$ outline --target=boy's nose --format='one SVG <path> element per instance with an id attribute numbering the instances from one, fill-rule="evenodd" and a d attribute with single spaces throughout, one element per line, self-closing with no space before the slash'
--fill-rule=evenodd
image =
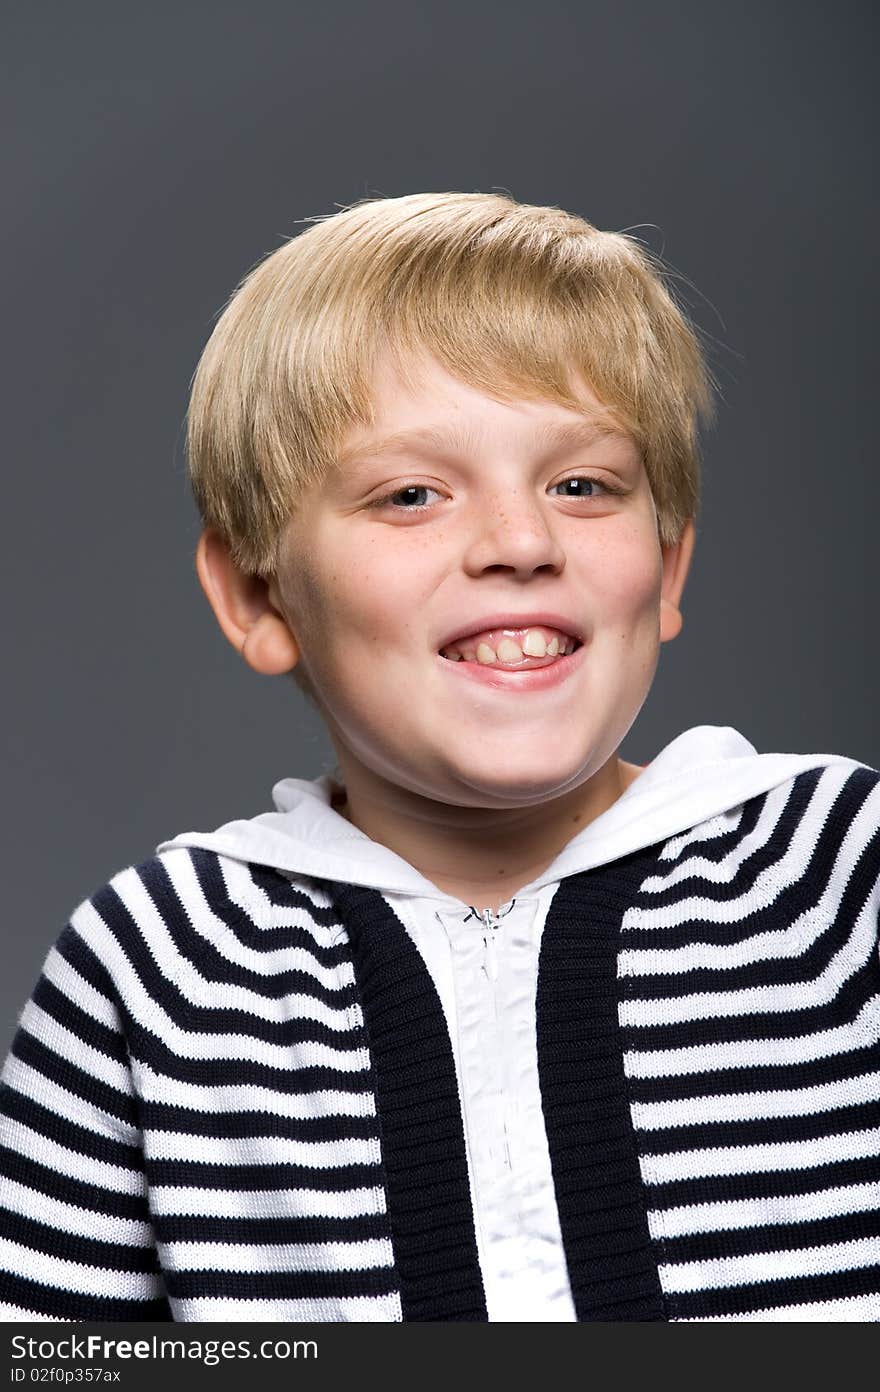
<path id="1" fill-rule="evenodd" d="M 516 499 L 508 495 L 503 503 L 487 510 L 476 525 L 464 558 L 464 565 L 469 574 L 477 575 L 489 569 L 508 569 L 525 578 L 541 568 L 559 574 L 565 565 L 565 553 L 555 532 L 536 502 L 523 498 Z"/>

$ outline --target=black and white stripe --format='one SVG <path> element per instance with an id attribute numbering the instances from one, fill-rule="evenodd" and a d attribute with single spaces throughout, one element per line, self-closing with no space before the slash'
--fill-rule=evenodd
<path id="1" fill-rule="evenodd" d="M 175 847 L 121 873 L 77 910 L 52 952 L 18 1030 L 0 1091 L 0 1312 L 5 1320 L 486 1320 L 454 1063 L 442 1009 L 425 966 L 389 904 L 375 891 L 290 877 L 204 849 Z M 562 1236 L 578 1319 L 880 1320 L 880 1015 L 880 776 L 868 768 L 816 768 L 662 843 L 562 881 L 544 927 L 536 997 L 539 1076 Z"/>
<path id="2" fill-rule="evenodd" d="M 623 918 L 618 962 L 624 1059 L 648 1212 L 669 1319 L 693 1319 L 880 1320 L 880 970 L 877 945 L 880 890 L 880 780 L 872 770 L 814 770 L 666 845 Z"/>
<path id="3" fill-rule="evenodd" d="M 346 932 L 323 890 L 299 891 L 278 876 L 198 851 L 175 850 L 123 872 L 75 913 L 28 1005 L 4 1076 L 3 1195 L 11 1216 L 1 1249 L 11 1274 L 0 1282 L 7 1318 L 43 1315 L 83 1319 L 395 1320 L 400 1316 L 369 1055 Z"/>

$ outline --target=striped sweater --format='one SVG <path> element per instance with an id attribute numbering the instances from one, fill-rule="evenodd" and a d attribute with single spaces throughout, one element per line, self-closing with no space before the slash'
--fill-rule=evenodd
<path id="1" fill-rule="evenodd" d="M 278 853 L 283 813 L 250 822 L 252 858 L 232 853 L 229 836 L 183 836 L 117 876 L 76 910 L 53 950 L 21 1019 L 0 1087 L 0 1309 L 5 1320 L 486 1320 L 488 1316 L 454 1049 L 436 985 L 387 888 L 315 871 L 324 847 Z M 745 765 L 729 763 L 696 821 L 663 785 L 663 767 L 601 827 L 595 823 L 543 878 L 553 888 L 540 940 L 534 995 L 536 1062 L 559 1230 L 577 1320 L 880 1320 L 880 773 L 845 758 L 807 756 L 763 774 L 764 789 L 742 797 Z M 690 786 L 707 787 L 706 763 L 694 760 Z"/>

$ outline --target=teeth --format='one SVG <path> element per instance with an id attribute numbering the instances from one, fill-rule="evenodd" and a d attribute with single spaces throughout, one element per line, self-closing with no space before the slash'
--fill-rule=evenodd
<path id="1" fill-rule="evenodd" d="M 521 664 L 524 658 L 531 659 L 553 658 L 570 654 L 577 646 L 575 640 L 556 634 L 547 639 L 546 630 L 536 628 L 525 630 L 521 639 L 514 638 L 508 633 L 493 636 L 496 646 L 485 640 L 480 641 L 475 648 L 473 639 L 466 639 L 443 650 L 443 655 L 448 659 L 454 661 L 476 662 L 482 665 L 503 665 L 512 666 Z"/>
<path id="2" fill-rule="evenodd" d="M 520 662 L 526 649 L 521 647 L 515 640 L 506 636 L 499 643 L 497 651 L 497 657 L 500 662 L 515 663 Z M 540 656 L 541 654 L 530 654 Z"/>
<path id="3" fill-rule="evenodd" d="M 536 630 L 529 630 L 526 635 L 521 649 L 524 655 L 541 658 L 545 656 L 550 650 L 542 634 Z M 553 642 L 558 642 L 554 637 Z"/>

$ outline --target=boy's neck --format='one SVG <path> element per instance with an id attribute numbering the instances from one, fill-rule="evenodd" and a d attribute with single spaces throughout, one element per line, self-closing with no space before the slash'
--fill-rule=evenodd
<path id="1" fill-rule="evenodd" d="M 340 757 L 346 792 L 333 802 L 336 810 L 372 840 L 388 847 L 444 892 L 479 910 L 498 908 L 549 866 L 566 844 L 619 798 L 642 770 L 613 756 L 586 784 L 554 800 L 531 807 L 494 811 L 457 807 L 435 802 L 371 777 L 361 777 L 362 770 Z"/>

